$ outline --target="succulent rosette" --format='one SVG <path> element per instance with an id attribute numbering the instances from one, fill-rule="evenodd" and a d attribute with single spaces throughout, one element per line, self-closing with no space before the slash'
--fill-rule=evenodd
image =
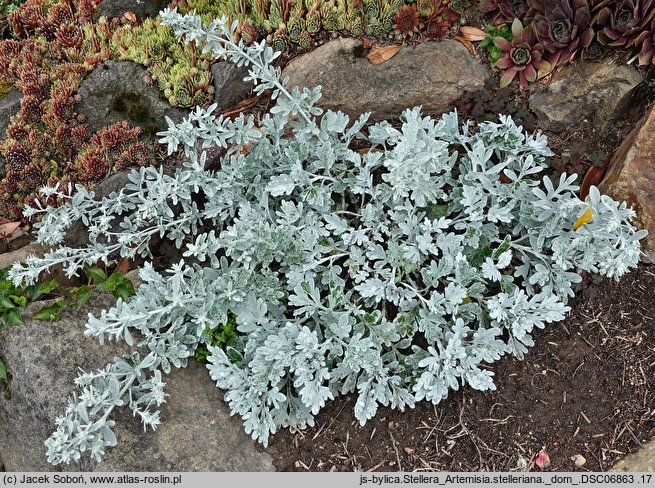
<path id="1" fill-rule="evenodd" d="M 529 6 L 526 0 L 480 0 L 480 10 L 484 13 L 491 13 L 497 11 L 495 19 L 496 22 L 505 22 L 512 21 L 516 18 L 525 19 L 529 9 Z"/>
<path id="2" fill-rule="evenodd" d="M 586 48 L 591 44 L 594 34 L 591 24 L 592 18 L 589 5 L 587 0 L 531 0 L 531 6 L 535 13 L 534 24 L 537 38 L 549 54 L 548 61 L 553 67 L 560 63 L 565 63 L 571 61 L 579 50 Z"/>
<path id="3" fill-rule="evenodd" d="M 629 47 L 635 44 L 640 35 L 655 18 L 655 0 L 618 0 L 607 2 L 599 11 L 595 18 L 598 28 L 598 40 L 603 44 L 611 46 L 624 46 Z"/>
<path id="4" fill-rule="evenodd" d="M 398 11 L 395 17 L 394 29 L 396 34 L 400 34 L 405 37 L 418 31 L 419 25 L 419 17 L 416 9 L 410 5 L 403 5 Z"/>
<path id="5" fill-rule="evenodd" d="M 501 89 L 508 86 L 518 74 L 520 87 L 524 89 L 528 87 L 528 82 L 533 82 L 545 76 L 553 70 L 550 63 L 543 59 L 544 47 L 538 42 L 531 26 L 524 27 L 519 19 L 515 19 L 512 24 L 512 31 L 513 39 L 509 41 L 502 37 L 493 38 L 494 45 L 502 51 L 502 55 L 496 62 L 496 66 L 506 72 L 501 76 L 500 85 Z"/>
<path id="6" fill-rule="evenodd" d="M 648 28 L 641 33 L 634 43 L 641 48 L 638 57 L 640 66 L 641 65 L 655 64 L 655 20 L 653 20 Z"/>
<path id="7" fill-rule="evenodd" d="M 593 41 L 590 45 L 582 49 L 581 54 L 581 58 L 586 61 L 599 61 L 603 57 L 604 53 L 604 46 L 597 41 Z"/>

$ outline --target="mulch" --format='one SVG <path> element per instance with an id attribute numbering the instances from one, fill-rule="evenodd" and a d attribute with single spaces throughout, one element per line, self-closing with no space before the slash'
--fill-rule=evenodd
<path id="1" fill-rule="evenodd" d="M 570 303 L 572 310 L 565 321 L 550 325 L 534 334 L 536 344 L 522 361 L 508 356 L 494 364 L 496 391 L 477 392 L 467 386 L 451 395 L 437 406 L 424 401 L 405 413 L 381 407 L 373 419 L 362 426 L 353 418 L 355 395 L 337 398 L 318 414 L 315 427 L 299 432 L 281 431 L 273 436 L 267 449 L 279 471 L 539 471 L 536 461 L 539 451 L 546 450 L 551 462 L 545 469 L 555 471 L 605 471 L 626 454 L 635 451 L 655 434 L 655 338 L 655 266 L 642 265 L 618 281 L 585 279 L 583 290 Z M 586 461 L 581 467 L 574 464 L 581 456 Z"/>

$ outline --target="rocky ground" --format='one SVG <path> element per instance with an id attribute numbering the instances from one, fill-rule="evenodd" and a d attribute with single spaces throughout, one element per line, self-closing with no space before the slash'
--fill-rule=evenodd
<path id="1" fill-rule="evenodd" d="M 655 267 L 643 265 L 618 282 L 586 283 L 584 292 L 571 303 L 572 311 L 567 319 L 535 334 L 535 344 L 523 361 L 508 357 L 494 364 L 496 391 L 482 393 L 464 387 L 437 406 L 424 402 L 404 413 L 383 408 L 363 427 L 353 419 L 354 398 L 337 399 L 319 414 L 314 428 L 296 433 L 285 431 L 275 435 L 268 450 L 278 469 L 297 471 L 513 471 L 540 471 L 535 462 L 539 452 L 546 450 L 551 464 L 543 469 L 555 471 L 606 471 L 627 453 L 639 453 L 616 466 L 623 470 L 646 471 L 655 469 L 652 446 L 648 441 L 655 433 L 655 345 L 653 325 L 655 318 Z"/>

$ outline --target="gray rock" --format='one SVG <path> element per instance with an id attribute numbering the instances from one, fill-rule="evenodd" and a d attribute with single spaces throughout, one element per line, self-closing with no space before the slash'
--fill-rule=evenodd
<path id="1" fill-rule="evenodd" d="M 22 97 L 23 95 L 21 91 L 14 88 L 7 93 L 4 97 L 0 98 L 0 141 L 5 140 L 6 138 L 6 131 L 10 123 L 10 118 L 18 113 L 20 109 Z M 5 158 L 0 154 L 0 177 L 4 177 L 5 173 Z"/>
<path id="2" fill-rule="evenodd" d="M 213 85 L 215 89 L 214 96 L 214 101 L 218 106 L 217 108 L 219 112 L 232 107 L 240 101 L 248 96 L 251 90 L 254 85 L 249 82 L 244 82 L 243 79 L 248 73 L 248 66 L 237 67 L 233 63 L 226 61 L 221 61 L 211 65 L 211 72 L 213 80 Z"/>
<path id="3" fill-rule="evenodd" d="M 399 117 L 405 108 L 421 105 L 424 113 L 435 116 L 448 111 L 451 103 L 465 91 L 481 89 L 489 75 L 488 69 L 477 61 L 460 42 L 452 40 L 422 43 L 415 47 L 405 46 L 394 57 L 379 65 L 374 65 L 363 55 L 360 41 L 349 38 L 341 38 L 329 42 L 313 51 L 295 59 L 284 69 L 283 76 L 289 76 L 289 86 L 310 87 L 321 85 L 323 95 L 318 104 L 323 108 L 340 111 L 357 118 L 361 113 L 370 111 L 372 121 Z"/>
<path id="4" fill-rule="evenodd" d="M 96 340 L 83 335 L 88 312 L 96 314 L 114 304 L 113 298 L 107 294 L 94 296 L 81 311 L 66 310 L 63 320 L 57 323 L 29 321 L 22 326 L 4 328 L 0 345 L 0 355 L 5 361 L 11 374 L 10 399 L 0 398 L 0 456 L 7 471 L 53 471 L 64 470 L 103 471 L 270 471 L 274 469 L 270 456 L 257 450 L 253 442 L 244 432 L 239 417 L 230 417 L 228 408 L 222 400 L 223 393 L 215 385 L 204 367 L 191 360 L 187 368 L 173 371 L 165 377 L 168 400 L 161 408 L 162 423 L 155 432 L 144 433 L 142 425 L 127 409 L 119 408 L 115 415 L 118 446 L 107 449 L 103 462 L 96 464 L 85 455 L 79 464 L 51 466 L 47 461 L 43 444 L 55 428 L 54 419 L 64 413 L 68 396 L 74 389 L 74 380 L 80 368 L 88 371 L 102 368 L 116 356 L 130 353 L 125 343 L 109 343 L 101 347 Z M 33 305 L 27 312 L 35 311 Z"/>
<path id="5" fill-rule="evenodd" d="M 623 459 L 615 464 L 609 471 L 628 472 L 655 472 L 655 440 L 652 440 L 644 445 L 636 452 L 628 455 Z"/>
<path id="6" fill-rule="evenodd" d="M 9 91 L 5 96 L 0 98 L 0 140 L 4 140 L 6 137 L 6 131 L 10 123 L 10 118 L 19 112 L 23 95 L 21 91 L 14 88 Z"/>
<path id="7" fill-rule="evenodd" d="M 133 12 L 140 21 L 146 18 L 156 17 L 161 9 L 166 8 L 166 3 L 159 0 L 103 0 L 100 4 L 96 12 L 96 18 L 103 16 L 109 19 L 122 17 L 125 12 Z"/>
<path id="8" fill-rule="evenodd" d="M 34 242 L 14 251 L 0 254 L 0 269 L 10 266 L 18 262 L 24 262 L 28 256 L 44 257 L 42 256 L 52 248 Z"/>
<path id="9" fill-rule="evenodd" d="M 642 76 L 635 70 L 627 66 L 609 66 L 605 63 L 589 63 L 579 62 L 566 66 L 554 75 L 552 80 L 545 90 L 533 93 L 529 99 L 530 107 L 538 117 L 542 128 L 556 131 L 575 126 L 586 120 L 593 125 L 604 129 L 627 109 L 631 91 L 642 81 Z"/>
<path id="10" fill-rule="evenodd" d="M 163 94 L 156 85 L 149 85 L 144 78 L 148 72 L 137 63 L 108 61 L 98 66 L 82 83 L 78 91 L 82 101 L 75 106 L 76 111 L 85 116 L 85 121 L 93 131 L 126 119 L 133 126 L 138 126 L 143 129 L 144 135 L 153 136 L 158 132 L 167 128 L 165 115 L 178 123 L 190 111 L 171 107 Z"/>

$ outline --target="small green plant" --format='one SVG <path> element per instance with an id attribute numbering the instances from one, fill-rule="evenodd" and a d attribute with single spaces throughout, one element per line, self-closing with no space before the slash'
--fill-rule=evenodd
<path id="1" fill-rule="evenodd" d="M 11 397 L 9 386 L 11 381 L 11 373 L 7 369 L 5 362 L 0 358 L 0 391 L 2 392 L 3 396 L 8 401 Z"/>
<path id="2" fill-rule="evenodd" d="M 194 355 L 194 359 L 201 364 L 208 364 L 207 358 L 212 354 L 207 347 L 216 347 L 226 351 L 229 357 L 233 356 L 233 362 L 237 361 L 241 358 L 234 348 L 238 337 L 237 326 L 237 316 L 228 310 L 228 319 L 225 324 L 220 325 L 213 329 L 206 329 L 202 332 L 205 336 L 205 341 L 197 347 Z"/>
<path id="3" fill-rule="evenodd" d="M 6 326 L 21 325 L 24 321 L 20 312 L 20 308 L 25 308 L 28 304 L 36 301 L 52 292 L 57 287 L 57 283 L 53 280 L 28 286 L 16 286 L 8 277 L 10 267 L 0 270 L 0 331 Z"/>
<path id="4" fill-rule="evenodd" d="M 8 277 L 10 267 L 0 270 L 0 331 L 6 326 L 15 326 L 25 323 L 20 311 L 30 304 L 45 299 L 56 298 L 55 302 L 36 311 L 31 317 L 38 320 L 53 321 L 61 320 L 61 311 L 67 308 L 79 309 L 91 298 L 94 288 L 109 291 L 116 298 L 126 300 L 135 293 L 133 283 L 120 273 L 113 273 L 108 276 L 103 270 L 97 267 L 86 267 L 85 272 L 88 283 L 77 287 L 62 287 L 55 279 L 27 286 L 16 286 Z"/>
<path id="5" fill-rule="evenodd" d="M 489 34 L 486 38 L 480 42 L 480 46 L 484 47 L 488 53 L 488 59 L 491 67 L 494 68 L 498 59 L 502 56 L 502 50 L 494 45 L 493 38 L 498 37 L 505 38 L 508 42 L 513 39 L 512 33 L 509 24 L 504 24 L 496 26 L 491 24 L 485 25 L 485 31 Z"/>

